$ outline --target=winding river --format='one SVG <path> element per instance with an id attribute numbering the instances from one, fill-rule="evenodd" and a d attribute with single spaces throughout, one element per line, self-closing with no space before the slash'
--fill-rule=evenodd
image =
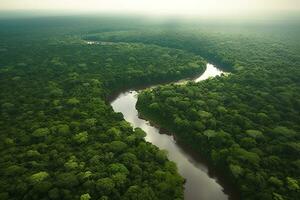
<path id="1" fill-rule="evenodd" d="M 186 200 L 224 200 L 231 199 L 231 194 L 226 191 L 220 183 L 221 182 L 203 159 L 202 159 L 191 150 L 176 141 L 172 134 L 165 134 L 161 133 L 159 128 L 151 125 L 149 121 L 140 118 L 135 107 L 137 100 L 138 91 L 134 90 L 121 93 L 110 103 L 115 112 L 121 112 L 126 120 L 131 123 L 133 127 L 139 127 L 145 131 L 147 135 L 145 139 L 161 149 L 167 150 L 169 159 L 177 164 L 179 172 L 186 180 L 185 187 L 184 196 Z M 214 77 L 222 74 L 222 71 L 211 64 L 207 64 L 205 72 L 195 79 L 193 80 L 196 82 L 202 81 L 211 77 Z"/>

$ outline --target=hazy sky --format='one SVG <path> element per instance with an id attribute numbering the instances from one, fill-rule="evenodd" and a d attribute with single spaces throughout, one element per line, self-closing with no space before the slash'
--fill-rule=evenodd
<path id="1" fill-rule="evenodd" d="M 123 13 L 129 12 L 151 14 L 176 14 L 199 15 L 209 15 L 240 14 L 244 14 L 258 12 L 263 12 L 287 10 L 300 10 L 300 0 L 0 0 L 0 10 L 38 10 L 42 9 L 51 10 L 90 11 L 112 12 Z"/>

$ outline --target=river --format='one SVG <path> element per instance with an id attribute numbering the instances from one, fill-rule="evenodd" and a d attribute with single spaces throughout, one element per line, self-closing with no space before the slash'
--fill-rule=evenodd
<path id="1" fill-rule="evenodd" d="M 137 100 L 138 91 L 134 90 L 130 90 L 119 94 L 111 103 L 111 105 L 115 112 L 121 112 L 126 120 L 134 127 L 138 127 L 144 130 L 147 134 L 145 140 L 162 149 L 167 150 L 169 159 L 177 164 L 179 172 L 186 180 L 184 194 L 185 200 L 224 200 L 231 199 L 227 193 L 212 169 L 210 169 L 206 162 L 193 152 L 176 141 L 172 134 L 165 134 L 161 133 L 159 128 L 151 125 L 149 121 L 140 118 L 135 107 Z M 193 81 L 197 82 L 220 75 L 224 72 L 222 71 L 211 64 L 207 64 L 205 72 L 193 80 Z"/>

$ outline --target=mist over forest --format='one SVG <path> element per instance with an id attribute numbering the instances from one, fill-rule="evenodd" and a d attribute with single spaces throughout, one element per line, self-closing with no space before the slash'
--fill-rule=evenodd
<path id="1" fill-rule="evenodd" d="M 58 199 L 75 200 L 228 200 L 298 200 L 300 195 L 300 30 L 299 1 L 246 1 L 228 0 L 223 2 L 202 0 L 172 1 L 113 0 L 109 2 L 92 0 L 84 1 L 37 1 L 2 0 L 0 7 L 0 200 L 53 200 Z"/>

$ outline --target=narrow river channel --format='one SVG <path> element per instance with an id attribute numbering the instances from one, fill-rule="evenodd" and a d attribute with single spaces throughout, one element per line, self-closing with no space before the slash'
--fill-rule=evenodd
<path id="1" fill-rule="evenodd" d="M 147 135 L 145 139 L 161 149 L 167 150 L 169 159 L 177 164 L 180 173 L 186 180 L 184 195 L 186 200 L 224 200 L 231 199 L 219 182 L 218 178 L 211 172 L 206 162 L 202 161 L 199 157 L 195 156 L 193 152 L 177 142 L 172 135 L 162 134 L 159 128 L 151 125 L 149 121 L 139 118 L 138 112 L 135 107 L 137 100 L 138 91 L 134 90 L 121 93 L 110 103 L 115 112 L 121 112 L 126 120 L 131 123 L 133 127 L 138 127 L 144 130 Z M 202 81 L 206 79 L 220 75 L 223 73 L 222 71 L 211 64 L 207 64 L 205 72 L 195 79 L 193 80 L 196 82 Z"/>

